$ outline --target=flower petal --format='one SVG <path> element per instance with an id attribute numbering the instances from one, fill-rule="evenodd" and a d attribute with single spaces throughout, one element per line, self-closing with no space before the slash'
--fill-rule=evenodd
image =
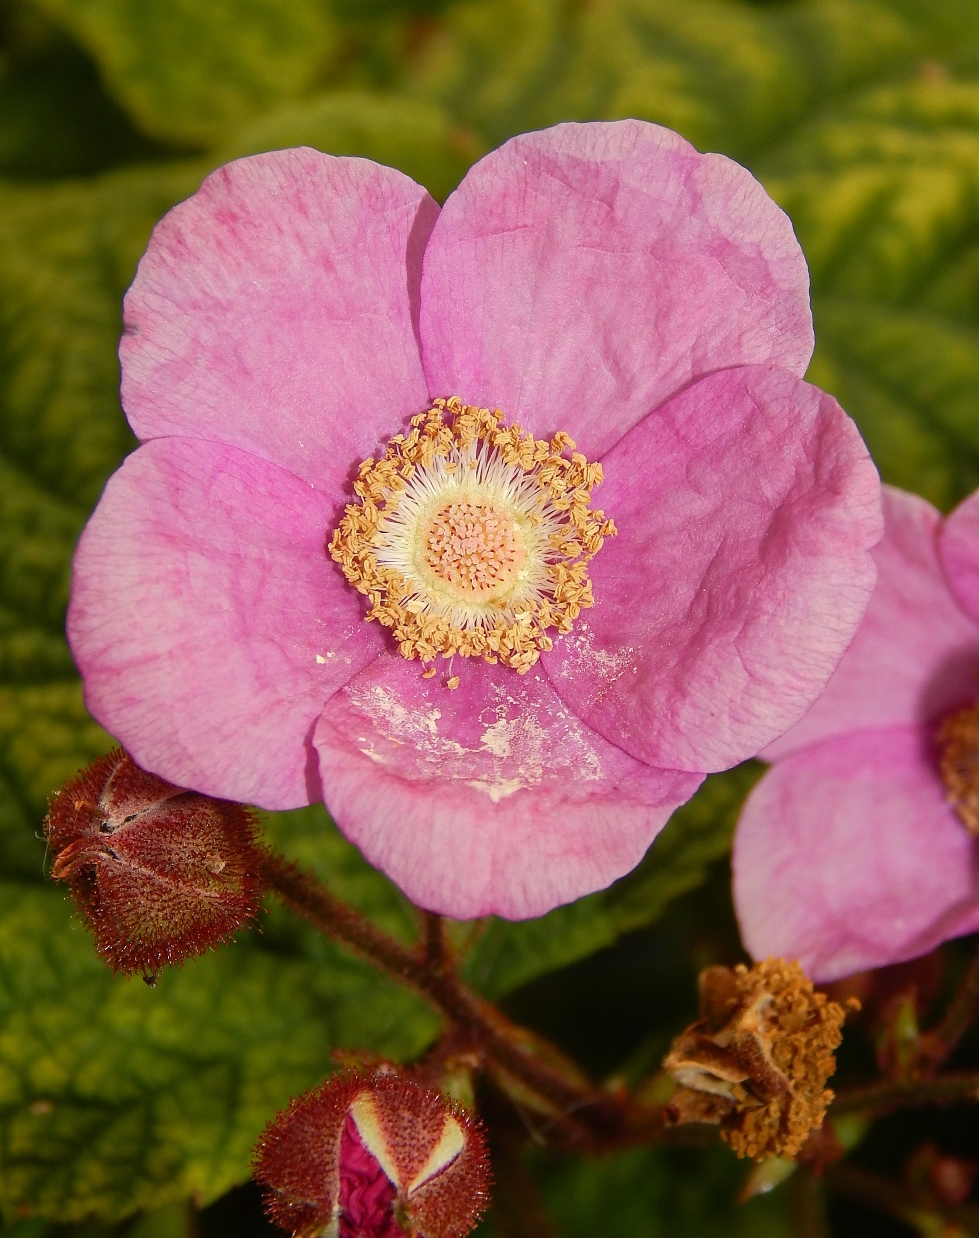
<path id="1" fill-rule="evenodd" d="M 533 671 L 521 678 L 509 669 L 459 659 L 460 688 L 446 689 L 444 664 L 434 680 L 421 680 L 419 664 L 383 655 L 332 699 L 315 732 L 326 804 L 343 832 L 418 905 L 459 918 L 496 914 L 513 919 L 535 916 L 608 884 L 635 866 L 672 811 L 695 792 L 700 776 L 653 769 L 635 761 L 583 726 L 559 701 L 544 676 Z"/>
<path id="2" fill-rule="evenodd" d="M 839 736 L 774 765 L 749 796 L 736 831 L 733 858 L 735 903 L 745 945 L 754 958 L 776 955 L 799 960 L 814 979 L 823 981 L 923 954 L 942 941 L 979 929 L 979 847 L 951 812 L 919 732 L 910 726 Z"/>
<path id="3" fill-rule="evenodd" d="M 630 121 L 564 125 L 516 137 L 475 165 L 446 203 L 425 254 L 420 319 L 423 359 L 433 395 L 459 394 L 466 402 L 498 407 L 539 434 L 565 430 L 591 458 L 604 453 L 651 410 L 692 380 L 722 367 L 775 361 L 802 376 L 813 348 L 806 264 L 788 219 L 746 170 L 719 154 L 702 155 L 676 134 L 651 123 Z"/>
<path id="4" fill-rule="evenodd" d="M 794 727 L 764 751 L 766 759 L 774 760 L 834 735 L 866 729 L 932 723 L 936 717 L 977 697 L 976 673 L 979 668 L 979 630 L 955 603 L 937 553 L 941 516 L 926 500 L 891 487 L 884 487 L 885 536 L 873 552 L 879 573 L 872 598 L 858 632 L 821 697 Z"/>
<path id="5" fill-rule="evenodd" d="M 321 799 L 315 760 L 309 745 L 313 724 L 329 697 L 383 648 L 377 632 L 362 621 L 362 602 L 326 554 L 325 541 L 339 514 L 337 506 L 309 484 L 257 457 L 220 444 L 176 438 L 151 442 L 129 457 L 109 482 L 76 550 L 68 632 L 91 712 L 146 769 L 184 787 L 277 810 Z"/>
<path id="6" fill-rule="evenodd" d="M 438 210 L 426 191 L 399 172 L 361 159 L 337 158 L 304 148 L 244 158 L 215 171 L 193 197 L 173 209 L 157 226 L 125 302 L 126 333 L 120 347 L 123 405 L 139 438 L 179 435 L 218 440 L 259 454 L 338 496 L 349 474 L 384 439 L 403 428 L 404 418 L 426 407 L 427 395 L 413 324 L 422 252 Z"/>
<path id="7" fill-rule="evenodd" d="M 940 534 L 939 553 L 951 588 L 958 601 L 975 622 L 979 624 L 979 490 L 963 502 L 949 515 Z"/>
<path id="8" fill-rule="evenodd" d="M 597 498 L 620 529 L 590 564 L 596 604 L 543 660 L 558 693 L 587 724 L 643 761 L 662 767 L 706 771 L 724 769 L 754 754 L 795 722 L 822 690 L 856 629 L 873 587 L 875 569 L 868 551 L 882 534 L 878 477 L 855 427 L 832 398 L 777 367 L 749 367 L 717 373 L 691 386 L 632 431 L 604 460 L 605 480 Z"/>

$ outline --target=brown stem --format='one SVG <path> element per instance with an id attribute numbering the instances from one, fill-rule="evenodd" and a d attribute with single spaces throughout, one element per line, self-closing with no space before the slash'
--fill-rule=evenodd
<path id="1" fill-rule="evenodd" d="M 445 970 L 450 962 L 446 940 L 444 918 L 438 914 L 425 911 L 421 913 L 423 934 L 422 939 L 422 952 L 426 965 L 432 970 L 440 972 Z"/>
<path id="2" fill-rule="evenodd" d="M 840 1090 L 832 1105 L 831 1113 L 834 1117 L 849 1113 L 868 1112 L 876 1116 L 898 1108 L 953 1104 L 959 1102 L 979 1103 L 979 1071 L 949 1073 L 934 1078 L 915 1081 L 882 1081 Z"/>
<path id="3" fill-rule="evenodd" d="M 578 1131 L 578 1142 L 650 1139 L 663 1134 L 665 1123 L 661 1109 L 636 1109 L 588 1085 L 583 1086 L 525 1047 L 528 1038 L 497 1009 L 463 986 L 452 968 L 431 966 L 430 952 L 435 942 L 444 951 L 444 930 L 439 917 L 426 918 L 422 949 L 417 952 L 381 931 L 352 908 L 336 898 L 316 878 L 280 856 L 269 856 L 266 862 L 266 883 L 291 907 L 317 927 L 426 997 L 486 1061 L 555 1108 L 566 1125 Z"/>
<path id="4" fill-rule="evenodd" d="M 830 1238 L 830 1232 L 827 1224 L 822 1177 L 813 1172 L 808 1166 L 800 1165 L 789 1181 L 789 1210 L 793 1225 L 793 1232 L 797 1238 Z"/>

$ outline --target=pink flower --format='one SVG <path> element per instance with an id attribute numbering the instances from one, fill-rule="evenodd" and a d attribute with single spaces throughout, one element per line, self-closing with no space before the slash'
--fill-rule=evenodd
<path id="1" fill-rule="evenodd" d="M 607 884 L 634 866 L 668 817 L 705 775 L 750 756 L 796 721 L 823 687 L 854 632 L 872 587 L 880 517 L 877 476 L 854 426 L 831 398 L 801 381 L 812 348 L 807 269 L 788 220 L 744 169 L 649 123 L 559 125 L 514 139 L 476 165 L 441 211 L 424 190 L 393 169 L 301 148 L 244 159 L 220 169 L 158 225 L 125 303 L 122 400 L 142 445 L 110 481 L 78 549 L 68 629 L 92 713 L 152 772 L 205 793 L 281 810 L 323 798 L 345 834 L 420 905 L 456 916 L 532 916 Z M 376 496 L 396 481 L 412 489 L 390 520 L 379 567 Z M 452 480 L 474 476 L 479 486 L 449 501 Z M 589 505 L 602 462 L 601 513 Z M 437 665 L 434 653 L 473 653 Z"/>
<path id="2" fill-rule="evenodd" d="M 862 626 L 823 695 L 802 720 L 763 754 L 775 764 L 753 791 L 741 816 L 734 847 L 734 892 L 745 945 L 756 958 L 776 951 L 800 960 L 812 977 L 824 981 L 924 954 L 944 940 L 979 929 L 979 849 L 967 826 L 979 831 L 978 801 L 979 787 L 979 581 L 979 493 L 964 502 L 945 520 L 924 499 L 885 487 L 885 537 L 875 552 L 879 580 Z"/>

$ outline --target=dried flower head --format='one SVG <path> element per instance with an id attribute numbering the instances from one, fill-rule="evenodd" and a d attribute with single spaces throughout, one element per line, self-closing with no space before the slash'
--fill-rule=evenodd
<path id="1" fill-rule="evenodd" d="M 380 1069 L 371 1074 L 349 1073 L 338 1075 L 302 1097 L 269 1124 L 255 1149 L 255 1179 L 266 1188 L 266 1209 L 275 1222 L 295 1235 L 319 1234 L 331 1238 L 464 1238 L 476 1224 L 487 1205 L 490 1177 L 484 1136 L 478 1122 L 442 1095 L 392 1071 Z"/>
<path id="2" fill-rule="evenodd" d="M 126 753 L 117 749 L 96 761 L 53 796 L 45 823 L 45 834 L 54 854 L 51 876 L 65 882 L 92 927 L 98 951 L 116 971 L 153 973 L 163 965 L 178 962 L 228 938 L 256 913 L 262 885 L 262 854 L 256 842 L 252 815 L 245 807 L 186 791 L 140 769 Z"/>
<path id="3" fill-rule="evenodd" d="M 674 1122 L 708 1122 L 720 1125 L 722 1136 L 740 1156 L 762 1159 L 774 1156 L 795 1157 L 811 1131 L 820 1127 L 833 1093 L 824 1086 L 835 1069 L 834 1051 L 840 1042 L 845 1009 L 815 990 L 798 963 L 771 958 L 752 967 L 711 967 L 700 976 L 701 1018 L 676 1038 L 663 1065 L 679 1085 L 670 1106 Z"/>

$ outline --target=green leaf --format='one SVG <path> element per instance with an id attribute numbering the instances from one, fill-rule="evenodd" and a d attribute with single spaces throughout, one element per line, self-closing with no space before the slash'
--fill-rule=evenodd
<path id="1" fill-rule="evenodd" d="M 133 443 L 118 402 L 118 370 L 115 353 L 121 326 L 121 298 L 153 223 L 173 201 L 194 189 L 201 170 L 184 164 L 112 175 L 98 181 L 45 190 L 0 188 L 0 863 L 5 873 L 39 879 L 44 849 L 36 837 L 49 794 L 109 744 L 109 738 L 88 718 L 63 632 L 72 550 L 89 510 L 108 475 Z"/>
<path id="2" fill-rule="evenodd" d="M 478 0 L 448 13 L 445 27 L 411 77 L 412 89 L 444 107 L 491 140 L 567 119 L 642 117 L 677 129 L 702 149 L 720 150 L 749 165 L 790 213 L 811 266 L 817 351 L 809 377 L 838 396 L 862 429 L 886 480 L 920 492 L 946 509 L 979 484 L 979 6 L 969 0 L 820 0 L 762 8 L 727 0 L 605 0 L 580 8 L 555 0 Z"/>
<path id="3" fill-rule="evenodd" d="M 567 1160 L 544 1169 L 545 1198 L 560 1238 L 657 1238 L 786 1238 L 794 1231 L 786 1214 L 784 1191 L 755 1199 L 740 1207 L 734 1201 L 748 1168 L 721 1145 L 707 1150 L 690 1151 L 642 1148 L 593 1160 Z"/>
<path id="4" fill-rule="evenodd" d="M 761 772 L 761 766 L 752 761 L 724 774 L 710 776 L 689 803 L 676 812 L 636 870 L 609 888 L 532 920 L 513 923 L 493 918 L 465 963 L 465 975 L 488 996 L 497 998 L 540 975 L 581 959 L 613 943 L 619 937 L 653 922 L 673 899 L 704 882 L 709 863 L 728 853 L 734 824 L 742 802 Z"/>
<path id="5" fill-rule="evenodd" d="M 819 119 L 767 159 L 761 169 L 770 190 L 792 215 L 811 265 L 817 340 L 811 378 L 832 391 L 854 413 L 886 480 L 920 493 L 947 508 L 979 484 L 979 82 L 953 82 L 938 75 L 868 91 L 839 114 Z"/>
<path id="6" fill-rule="evenodd" d="M 95 64 L 76 44 L 34 10 L 20 7 L 4 10 L 3 60 L 0 64 L 0 175 L 27 178 L 66 176 L 90 173 L 157 153 L 154 144 L 136 132 L 120 108 L 105 94 Z"/>
<path id="7" fill-rule="evenodd" d="M 97 60 L 109 89 L 147 135 L 167 142 L 194 147 L 215 145 L 247 119 L 285 99 L 308 93 L 327 72 L 336 52 L 337 31 L 324 0 L 140 0 L 36 0 L 42 9 L 72 33 Z"/>
<path id="8" fill-rule="evenodd" d="M 413 98 L 374 94 L 364 91 L 345 91 L 334 93 L 266 115 L 241 132 L 221 154 L 227 159 L 262 151 L 305 145 L 336 155 L 357 155 L 397 168 L 428 188 L 437 199 L 444 199 L 483 150 L 475 136 L 453 123 L 439 107 Z"/>
<path id="9" fill-rule="evenodd" d="M 154 990 L 137 978 L 111 977 L 97 960 L 87 933 L 74 924 L 60 891 L 0 884 L 0 1208 L 9 1219 L 25 1211 L 66 1222 L 93 1215 L 109 1221 L 192 1196 L 205 1204 L 248 1176 L 251 1147 L 267 1120 L 292 1096 L 317 1082 L 331 1068 L 331 1047 L 354 1046 L 394 1057 L 414 1056 L 430 1041 L 436 1023 L 426 1007 L 399 987 L 335 950 L 327 968 L 259 947 L 251 938 L 163 974 Z"/>
<path id="10" fill-rule="evenodd" d="M 561 0 L 480 0 L 451 7 L 440 30 L 429 41 L 424 55 L 406 76 L 413 91 L 444 106 L 459 122 L 481 133 L 492 147 L 513 134 L 536 126 L 537 116 L 548 111 L 554 83 L 567 77 L 574 28 L 571 6 Z"/>

